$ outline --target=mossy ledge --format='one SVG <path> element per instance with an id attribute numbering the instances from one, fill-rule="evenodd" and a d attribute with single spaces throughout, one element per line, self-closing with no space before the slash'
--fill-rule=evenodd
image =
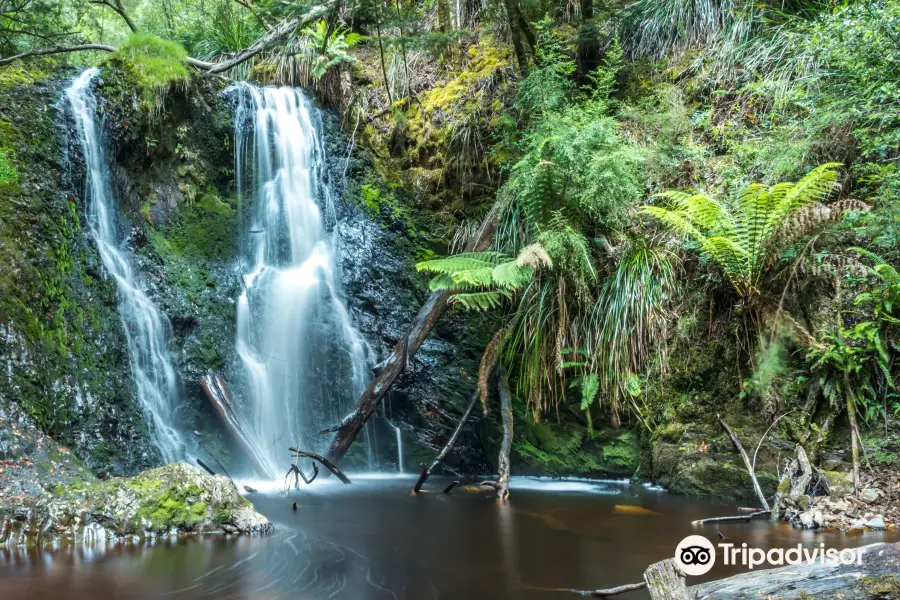
<path id="1" fill-rule="evenodd" d="M 130 478 L 115 478 L 104 481 L 76 481 L 57 485 L 51 498 L 31 503 L 0 506 L 0 546 L 36 546 L 59 543 L 96 543 L 138 541 L 165 535 L 209 533 L 248 534 L 268 534 L 274 527 L 240 494 L 232 481 L 223 476 L 212 476 L 186 463 L 173 463 Z"/>

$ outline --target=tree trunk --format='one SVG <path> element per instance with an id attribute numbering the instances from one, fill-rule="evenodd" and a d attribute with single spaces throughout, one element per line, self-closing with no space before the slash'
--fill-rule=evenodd
<path id="1" fill-rule="evenodd" d="M 378 45 L 380 64 L 384 80 L 384 83 L 388 98 L 388 108 L 390 108 L 393 103 L 392 92 L 391 94 L 390 84 L 386 68 L 383 44 L 381 29 L 381 15 L 380 2 L 378 5 L 375 22 Z"/>
<path id="2" fill-rule="evenodd" d="M 504 500 L 509 496 L 510 472 L 510 454 L 513 437 L 513 416 L 511 404 L 511 394 L 509 388 L 505 369 L 500 365 L 497 373 L 500 401 L 501 419 L 503 435 L 498 461 L 498 478 L 497 495 L 499 499 Z"/>
<path id="3" fill-rule="evenodd" d="M 851 391 L 849 377 L 844 373 L 844 382 L 848 416 L 851 427 L 851 444 L 853 465 L 852 470 L 854 491 L 858 496 L 860 485 L 860 477 L 859 473 L 860 469 L 859 448 L 859 431 L 856 416 L 856 406 L 855 399 Z"/>
<path id="4" fill-rule="evenodd" d="M 581 16 L 581 26 L 579 31 L 577 57 L 577 75 L 579 79 L 584 80 L 588 73 L 596 67 L 598 63 L 598 54 L 596 26 L 593 22 L 594 13 L 593 6 L 593 0 L 580 0 Z"/>
<path id="5" fill-rule="evenodd" d="M 449 302 L 453 294 L 451 290 L 440 290 L 431 293 L 400 341 L 396 345 L 392 353 L 384 362 L 382 366 L 356 404 L 353 411 L 334 428 L 322 432 L 337 431 L 326 455 L 330 460 L 337 462 L 343 457 L 368 419 L 381 401 L 388 393 L 399 375 L 404 371 L 409 361 L 415 354 L 430 332 L 449 307 Z M 477 252 L 486 250 L 491 244 L 497 225 L 499 207 L 496 203 L 487 214 L 475 236 L 466 247 L 466 252 Z"/>
<path id="6" fill-rule="evenodd" d="M 528 67 L 528 62 L 523 40 L 523 34 L 521 24 L 523 18 L 518 0 L 503 0 L 507 14 L 507 18 L 510 35 L 520 72 L 524 75 L 527 71 Z"/>
<path id="7" fill-rule="evenodd" d="M 770 507 L 762 491 L 756 476 L 754 467 L 750 460 L 739 439 L 727 423 L 719 415 L 718 419 L 720 423 L 726 431 L 735 446 L 739 452 L 745 464 L 745 466 L 751 478 L 754 489 L 763 508 L 768 511 Z"/>

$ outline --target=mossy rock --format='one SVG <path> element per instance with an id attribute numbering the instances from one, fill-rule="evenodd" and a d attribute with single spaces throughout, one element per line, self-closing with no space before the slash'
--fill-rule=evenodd
<path id="1" fill-rule="evenodd" d="M 173 463 L 130 478 L 115 478 L 108 480 L 81 480 L 57 485 L 53 499 L 7 511 L 8 516 L 28 513 L 29 517 L 16 526 L 8 519 L 13 544 L 36 545 L 59 542 L 87 542 L 102 539 L 113 541 L 136 536 L 140 538 L 169 533 L 269 533 L 273 528 L 267 519 L 255 511 L 251 503 L 241 496 L 231 480 L 223 476 L 212 476 L 186 463 Z"/>

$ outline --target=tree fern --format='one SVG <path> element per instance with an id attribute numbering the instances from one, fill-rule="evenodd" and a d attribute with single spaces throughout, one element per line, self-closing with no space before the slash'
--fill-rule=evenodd
<path id="1" fill-rule="evenodd" d="M 798 182 L 786 182 L 771 186 L 755 183 L 748 186 L 729 204 L 701 194 L 691 195 L 684 192 L 670 191 L 657 195 L 665 201 L 663 206 L 643 206 L 640 213 L 657 219 L 672 231 L 691 238 L 699 244 L 701 251 L 717 263 L 738 293 L 745 299 L 751 299 L 758 295 L 763 275 L 781 255 L 784 249 L 815 229 L 838 219 L 846 210 L 866 210 L 867 206 L 855 200 L 845 200 L 827 205 L 821 204 L 837 187 L 837 169 L 840 163 L 826 163 L 813 169 Z"/>

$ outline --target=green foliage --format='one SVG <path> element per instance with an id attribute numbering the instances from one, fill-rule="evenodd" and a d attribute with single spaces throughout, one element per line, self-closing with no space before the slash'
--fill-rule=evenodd
<path id="1" fill-rule="evenodd" d="M 518 257 L 512 259 L 499 252 L 482 252 L 464 253 L 444 258 L 434 259 L 421 262 L 416 265 L 416 270 L 437 273 L 428 286 L 432 291 L 444 289 L 455 291 L 450 302 L 458 303 L 466 309 L 485 310 L 499 306 L 503 300 L 511 298 L 513 292 L 521 289 L 529 283 L 536 269 L 545 266 L 553 266 L 544 250 L 538 245 L 533 245 L 522 250 Z"/>
<path id="2" fill-rule="evenodd" d="M 0 191 L 16 186 L 19 181 L 19 176 L 18 171 L 12 162 L 8 151 L 0 149 Z"/>
<path id="3" fill-rule="evenodd" d="M 747 186 L 733 201 L 726 203 L 701 194 L 691 194 L 679 191 L 668 191 L 657 195 L 666 201 L 665 206 L 645 205 L 640 213 L 656 218 L 675 233 L 689 237 L 699 244 L 701 252 L 710 257 L 724 273 L 737 293 L 746 300 L 754 300 L 759 296 L 764 275 L 780 257 L 783 250 L 801 237 L 829 222 L 836 220 L 847 209 L 862 209 L 865 205 L 852 201 L 837 202 L 829 206 L 820 204 L 837 188 L 837 163 L 827 163 L 815 168 L 796 183 L 788 182 L 769 186 L 757 183 Z"/>
<path id="4" fill-rule="evenodd" d="M 187 53 L 183 47 L 175 42 L 164 40 L 148 34 L 132 34 L 125 43 L 112 56 L 110 60 L 118 60 L 126 65 L 139 91 L 144 108 L 157 114 L 161 112 L 167 93 L 173 86 L 186 84 L 189 78 L 189 74 L 186 61 Z"/>

